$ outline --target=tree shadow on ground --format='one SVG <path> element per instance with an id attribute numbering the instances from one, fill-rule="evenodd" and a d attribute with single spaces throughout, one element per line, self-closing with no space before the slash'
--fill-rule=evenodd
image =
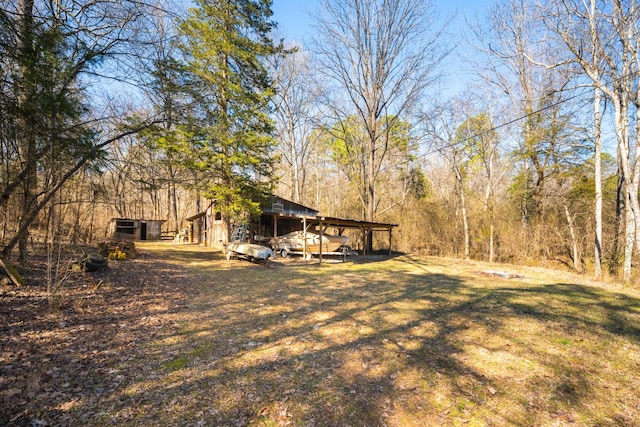
<path id="1" fill-rule="evenodd" d="M 170 318 L 189 304 L 188 286 L 183 286 L 185 270 L 179 266 L 143 256 L 134 261 L 110 262 L 110 268 L 93 273 L 75 273 L 60 291 L 58 306 L 51 307 L 48 303 L 46 285 L 2 289 L 1 300 L 3 320 L 0 326 L 0 425 L 83 425 L 89 420 L 95 418 L 95 413 L 83 412 L 82 408 L 92 408 L 102 399 L 112 394 L 128 381 L 128 372 L 120 369 L 134 360 L 138 349 L 164 333 L 178 330 Z"/>
<path id="2" fill-rule="evenodd" d="M 307 271 L 286 278 L 299 283 L 290 285 L 279 274 L 264 282 L 247 284 L 238 276 L 222 278 L 210 301 L 196 308 L 197 325 L 186 334 L 190 339 L 177 345 L 176 354 L 188 354 L 194 342 L 208 343 L 208 350 L 189 361 L 173 384 L 145 390 L 145 394 L 177 396 L 182 403 L 176 413 L 195 422 L 202 418 L 222 425 L 234 425 L 270 419 L 292 419 L 304 423 L 310 420 L 319 425 L 384 425 L 388 418 L 403 412 L 407 418 L 422 405 L 438 404 L 421 396 L 431 387 L 445 389 L 450 402 L 425 412 L 435 423 L 464 419 L 472 409 L 483 406 L 492 396 L 491 390 L 501 386 L 460 356 L 465 352 L 464 332 L 479 326 L 501 332 L 506 318 L 526 319 L 561 332 L 609 332 L 637 342 L 637 327 L 632 319 L 620 322 L 638 306 L 638 301 L 624 296 L 575 285 L 553 284 L 545 286 L 478 288 L 453 275 L 430 274 L 423 265 L 420 276 L 400 271 L 381 271 L 377 266 L 367 266 L 354 272 L 340 272 L 346 283 L 340 283 L 334 272 L 309 280 Z M 513 416 L 489 405 L 483 417 L 494 422 L 517 424 L 527 419 L 545 422 L 550 413 L 561 413 L 565 401 L 572 408 L 585 407 L 594 390 L 583 370 L 531 343 L 525 342 L 510 350 L 516 356 L 533 355 L 542 369 L 552 372 L 549 376 L 525 378 L 524 390 L 545 390 L 530 401 L 520 401 L 521 414 Z M 594 312 L 594 306 L 602 310 L 602 315 L 591 319 L 579 313 Z M 299 350 L 288 350 L 286 341 L 303 343 Z M 195 411 L 206 401 L 213 412 Z M 613 413 L 609 418 L 624 421 L 624 415 Z M 212 385 L 222 394 L 207 394 Z M 418 300 L 423 306 L 411 307 Z M 264 309 L 273 305 L 277 310 Z"/>
<path id="3" fill-rule="evenodd" d="M 543 378 L 527 377 L 523 389 L 544 391 L 537 396 L 516 398 L 520 414 L 512 415 L 486 403 L 500 385 L 462 358 L 466 344 L 461 337 L 468 330 L 480 327 L 499 332 L 505 323 L 505 317 L 523 319 L 566 330 L 611 332 L 636 341 L 638 337 L 633 321 L 620 324 L 620 317 L 632 312 L 639 302 L 624 296 L 574 285 L 558 284 L 518 288 L 478 288 L 453 275 L 430 273 L 426 263 L 408 258 L 401 261 L 419 267 L 421 275 L 398 271 L 386 271 L 375 265 L 359 266 L 357 272 L 342 272 L 338 275 L 347 282 L 340 286 L 334 272 L 309 281 L 308 273 L 279 272 L 271 282 L 254 284 L 263 288 L 258 291 L 232 280 L 221 279 L 227 286 L 218 289 L 216 301 L 198 307 L 197 312 L 217 312 L 210 317 L 199 318 L 200 322 L 190 333 L 212 343 L 210 353 L 192 364 L 198 370 L 211 363 L 217 367 L 200 379 L 182 380 L 170 388 L 161 387 L 153 392 L 184 395 L 184 390 L 195 390 L 197 406 L 206 400 L 213 412 L 196 412 L 185 398 L 182 414 L 212 420 L 217 424 L 233 425 L 280 418 L 325 425 L 382 425 L 399 412 L 398 401 L 403 401 L 405 416 L 421 412 L 420 405 L 433 406 L 424 413 L 434 422 L 446 423 L 465 418 L 472 409 L 485 405 L 484 420 L 517 425 L 527 419 L 546 423 L 550 414 L 562 414 L 563 405 L 579 408 L 588 404 L 593 389 L 583 370 L 528 343 L 522 343 L 510 351 L 519 357 L 534 355 L 540 367 L 554 373 Z M 431 386 L 446 390 L 449 402 L 437 409 L 437 402 L 422 396 Z M 594 303 L 604 310 L 604 316 L 591 320 L 580 317 L 579 312 L 592 310 Z M 208 390 L 213 383 L 227 396 L 203 396 L 198 390 Z M 298 352 L 288 349 L 287 341 L 304 343 Z M 412 309 L 405 303 L 421 301 L 425 307 Z M 626 416 L 614 413 L 609 416 L 623 424 Z M 266 305 L 279 306 L 275 311 L 264 309 Z M 423 332 L 427 324 L 433 333 Z M 367 331 L 353 334 L 359 328 Z M 556 301 L 553 306 L 544 301 Z M 270 356 L 259 356 L 270 351 Z"/>
<path id="4" fill-rule="evenodd" d="M 451 425 L 474 422 L 502 425 L 545 425 L 573 419 L 589 424 L 613 422 L 619 425 L 632 425 L 633 417 L 640 414 L 636 404 L 638 393 L 625 383 L 634 372 L 629 366 L 615 366 L 623 372 L 617 377 L 605 378 L 613 369 L 602 359 L 625 346 L 635 355 L 640 349 L 639 323 L 640 301 L 625 294 L 567 283 L 534 284 L 480 277 L 476 281 L 453 271 L 443 274 L 454 262 L 437 265 L 407 256 L 375 264 L 330 266 L 323 268 L 265 268 L 241 261 L 227 262 L 218 255 L 184 248 L 179 251 L 155 251 L 126 267 L 155 272 L 132 286 L 130 297 L 139 298 L 147 310 L 164 299 L 165 308 L 144 316 L 160 319 L 157 325 L 135 324 L 140 313 L 122 313 L 107 322 L 139 328 L 134 342 L 115 332 L 105 335 L 111 342 L 111 351 L 121 352 L 97 364 L 88 359 L 81 367 L 97 375 L 90 386 L 78 382 L 78 404 L 71 410 L 48 408 L 47 420 L 71 420 L 70 424 L 187 425 L 365 425 Z M 600 386 L 607 381 L 616 392 L 612 403 Z M 156 288 L 157 280 L 170 284 Z"/>

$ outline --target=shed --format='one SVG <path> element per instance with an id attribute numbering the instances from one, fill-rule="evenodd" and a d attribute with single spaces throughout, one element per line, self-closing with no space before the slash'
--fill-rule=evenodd
<path id="1" fill-rule="evenodd" d="M 347 230 L 357 233 L 359 238 L 353 242 L 361 249 L 363 255 L 367 253 L 364 238 L 374 232 L 382 232 L 386 235 L 388 244 L 387 250 L 391 254 L 392 242 L 392 231 L 396 224 L 392 224 L 340 218 L 321 216 L 317 210 L 271 194 L 261 205 L 262 214 L 251 221 L 247 226 L 246 230 L 251 242 L 267 245 L 272 237 L 279 236 L 294 231 L 302 230 L 323 233 L 327 232 L 327 228 L 333 228 L 340 235 Z M 187 218 L 191 225 L 187 230 L 189 234 L 188 242 L 203 244 L 221 249 L 226 239 L 226 235 L 222 227 L 222 222 L 220 212 L 216 210 L 215 202 L 211 202 L 206 210 Z"/>
<path id="2" fill-rule="evenodd" d="M 161 240 L 162 236 L 162 225 L 166 220 L 129 219 L 129 218 L 113 218 L 109 224 L 109 230 L 108 234 L 112 237 L 139 241 L 154 240 Z"/>

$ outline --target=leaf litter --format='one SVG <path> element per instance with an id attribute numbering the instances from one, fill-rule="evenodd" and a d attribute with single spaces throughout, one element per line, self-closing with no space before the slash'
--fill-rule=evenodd
<path id="1" fill-rule="evenodd" d="M 588 283 L 576 276 L 554 274 L 552 281 L 529 269 L 518 282 L 496 275 L 474 275 L 478 270 L 493 271 L 493 266 L 415 257 L 318 265 L 313 263 L 273 262 L 267 268 L 243 261 L 227 261 L 218 253 L 190 245 L 144 244 L 139 258 L 116 263 L 89 278 L 80 276 L 64 290 L 59 308 L 50 309 L 42 282 L 23 287 L 1 286 L 3 324 L 0 333 L 0 425 L 306 425 L 310 426 L 503 425 L 632 425 L 640 416 L 639 369 L 640 299 L 634 290 L 607 289 L 607 285 Z"/>

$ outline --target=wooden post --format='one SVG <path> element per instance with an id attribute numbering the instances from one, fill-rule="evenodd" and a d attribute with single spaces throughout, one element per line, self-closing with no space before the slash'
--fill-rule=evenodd
<path id="1" fill-rule="evenodd" d="M 277 215 L 273 215 L 273 229 L 274 227 L 273 237 L 278 237 L 277 220 Z"/>
<path id="2" fill-rule="evenodd" d="M 257 232 L 253 232 L 251 236 L 252 242 L 255 243 L 257 242 L 254 240 L 256 236 L 260 238 L 260 241 L 257 243 L 261 244 L 263 241 L 262 237 L 264 237 L 261 230 L 262 230 L 262 224 L 261 220 L 262 216 L 261 214 L 259 217 L 258 215 L 258 225 Z"/>
<path id="3" fill-rule="evenodd" d="M 322 265 L 323 245 L 323 230 L 322 221 L 320 221 L 319 226 L 320 245 L 319 246 L 319 265 Z"/>
<path id="4" fill-rule="evenodd" d="M 389 256 L 393 255 L 392 254 L 392 227 L 389 227 Z"/>
<path id="5" fill-rule="evenodd" d="M 306 259 L 307 255 L 307 232 L 306 217 L 304 217 L 303 220 L 303 243 L 304 241 L 303 248 L 303 259 Z"/>

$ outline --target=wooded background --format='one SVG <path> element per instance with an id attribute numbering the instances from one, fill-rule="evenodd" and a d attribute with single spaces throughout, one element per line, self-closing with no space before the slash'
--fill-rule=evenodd
<path id="1" fill-rule="evenodd" d="M 395 250 L 495 261 L 543 265 L 561 263 L 599 278 L 606 274 L 632 282 L 640 234 L 638 138 L 640 127 L 640 11 L 636 0 L 550 0 L 539 4 L 516 0 L 496 1 L 486 13 L 473 19 L 441 15 L 436 5 L 422 0 L 325 0 L 315 16 L 313 41 L 304 46 L 280 39 L 269 0 L 194 1 L 191 8 L 168 1 L 58 0 L 3 0 L 0 15 L 0 234 L 3 257 L 25 262 L 39 244 L 92 243 L 104 238 L 110 218 L 166 219 L 165 230 L 177 233 L 187 225 L 185 221 L 215 199 L 229 225 L 247 212 L 257 213 L 259 195 L 270 192 L 319 210 L 324 215 L 396 223 Z M 450 87 L 451 76 L 466 71 L 465 79 Z"/>

